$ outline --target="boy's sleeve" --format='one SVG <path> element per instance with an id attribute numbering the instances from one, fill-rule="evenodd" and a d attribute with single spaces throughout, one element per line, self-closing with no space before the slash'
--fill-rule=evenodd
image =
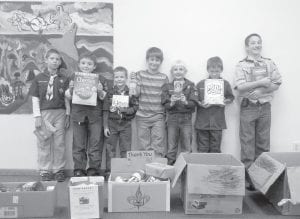
<path id="1" fill-rule="evenodd" d="M 99 75 L 99 81 L 102 85 L 103 89 L 101 92 L 97 92 L 97 96 L 99 98 L 97 99 L 104 100 L 106 95 L 107 95 L 107 92 L 109 88 L 108 87 L 108 81 L 101 75 Z"/>
<path id="2" fill-rule="evenodd" d="M 234 97 L 231 87 L 230 83 L 228 81 L 224 80 L 225 90 L 224 98 L 227 99 L 231 99 L 229 100 L 233 101 L 235 97 Z"/>
<path id="3" fill-rule="evenodd" d="M 275 84 L 280 85 L 282 83 L 282 79 L 281 74 L 280 74 L 276 65 L 272 60 L 270 65 L 271 71 L 271 82 Z"/>
<path id="4" fill-rule="evenodd" d="M 196 90 L 194 83 L 193 82 L 190 86 L 190 92 L 188 97 L 187 98 L 187 99 L 188 104 L 186 106 L 187 108 L 191 108 L 190 109 L 195 107 L 198 100 L 198 98 Z"/>
<path id="5" fill-rule="evenodd" d="M 110 109 L 111 104 L 112 92 L 109 90 L 108 90 L 106 95 L 104 99 L 103 100 L 103 111 L 109 111 Z"/>
<path id="6" fill-rule="evenodd" d="M 139 105 L 139 101 L 138 97 L 137 97 L 133 95 L 134 96 L 130 96 L 129 99 L 129 107 L 127 108 L 125 113 L 127 114 L 125 115 L 132 115 L 136 113 L 138 109 Z"/>
<path id="7" fill-rule="evenodd" d="M 201 81 L 196 85 L 197 97 L 198 95 L 197 101 L 203 101 L 204 99 L 204 81 L 205 80 Z"/>
<path id="8" fill-rule="evenodd" d="M 167 110 L 171 109 L 173 106 L 170 105 L 171 102 L 170 97 L 169 88 L 169 84 L 167 83 L 165 83 L 162 87 L 161 99 L 161 103 L 165 108 Z"/>
<path id="9" fill-rule="evenodd" d="M 237 89 L 238 86 L 242 84 L 247 82 L 243 68 L 241 64 L 239 63 L 238 63 L 235 70 L 235 76 L 234 89 Z"/>
<path id="10" fill-rule="evenodd" d="M 38 84 L 38 80 L 35 78 L 33 81 L 29 90 L 29 95 L 36 97 L 40 98 L 39 97 L 39 91 Z"/>
<path id="11" fill-rule="evenodd" d="M 39 117 L 41 116 L 40 107 L 40 99 L 38 97 L 32 96 L 32 103 L 33 113 L 33 117 Z"/>

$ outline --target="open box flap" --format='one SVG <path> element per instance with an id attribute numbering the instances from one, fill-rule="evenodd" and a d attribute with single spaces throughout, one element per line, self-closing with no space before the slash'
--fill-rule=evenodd
<path id="1" fill-rule="evenodd" d="M 209 165 L 191 164 L 189 163 L 187 167 L 188 168 L 187 173 L 187 186 L 189 194 L 200 194 L 223 195 L 234 195 L 245 196 L 245 172 L 244 167 L 240 167 L 227 165 Z"/>
<path id="2" fill-rule="evenodd" d="M 300 204 L 300 188 L 299 184 L 300 180 L 300 166 L 296 167 L 288 167 L 287 170 L 287 175 L 289 188 L 292 202 L 298 204 Z"/>
<path id="3" fill-rule="evenodd" d="M 167 159 L 165 158 L 154 158 L 154 160 L 152 161 L 145 158 L 146 159 L 135 159 L 129 160 L 126 158 L 112 158 L 111 161 L 111 172 L 114 173 L 131 173 L 140 170 L 144 170 L 145 168 L 145 164 L 150 162 L 154 162 L 166 164 L 167 163 Z"/>
<path id="4" fill-rule="evenodd" d="M 174 188 L 178 179 L 183 171 L 187 164 L 187 163 L 184 157 L 186 153 L 180 153 L 180 154 L 176 160 L 175 165 L 174 163 L 175 174 L 174 179 L 172 181 L 172 188 Z"/>
<path id="5" fill-rule="evenodd" d="M 263 194 L 267 194 L 266 193 L 270 187 L 277 179 L 285 169 L 286 168 L 285 164 L 282 163 L 277 161 L 277 160 L 272 157 L 267 154 L 269 153 L 262 153 L 250 167 L 248 170 L 249 175 L 256 189 L 260 190 Z"/>

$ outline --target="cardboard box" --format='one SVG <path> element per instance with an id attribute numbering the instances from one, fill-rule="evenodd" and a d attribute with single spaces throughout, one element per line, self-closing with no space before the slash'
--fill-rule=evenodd
<path id="1" fill-rule="evenodd" d="M 300 189 L 299 185 L 300 179 L 300 152 L 282 152 L 278 153 L 266 152 L 259 156 L 256 160 L 250 167 L 248 171 L 251 179 L 256 189 L 263 193 L 280 213 L 284 215 L 300 215 Z"/>
<path id="2" fill-rule="evenodd" d="M 4 186 L 10 188 L 10 192 L 0 192 L 0 218 L 30 218 L 53 217 L 54 213 L 56 201 L 56 181 L 42 182 L 42 183 L 47 189 L 47 191 L 25 191 L 15 192 L 15 188 L 23 182 L 8 182 L 2 183 Z"/>
<path id="3" fill-rule="evenodd" d="M 118 182 L 114 181 L 117 176 L 130 177 L 132 173 L 145 168 L 145 164 L 150 161 L 146 159 L 142 159 L 112 158 L 111 163 L 111 174 L 108 181 L 108 212 L 140 212 L 163 211 L 170 211 L 170 181 L 168 180 L 156 182 L 133 182 L 129 183 L 125 182 Z M 164 158 L 159 158 L 152 161 L 165 163 L 168 161 Z"/>
<path id="4" fill-rule="evenodd" d="M 186 214 L 242 214 L 242 207 L 243 197 L 245 194 L 245 172 L 244 165 L 230 154 L 210 153 L 181 153 L 178 157 L 174 165 L 175 171 L 175 177 L 172 184 L 173 188 L 181 175 L 181 196 Z"/>
<path id="5" fill-rule="evenodd" d="M 69 195 L 70 211 L 71 219 L 76 219 L 97 218 L 102 218 L 103 214 L 104 202 L 103 185 L 104 187 L 104 179 L 101 175 L 101 177 L 71 177 L 69 184 Z"/>

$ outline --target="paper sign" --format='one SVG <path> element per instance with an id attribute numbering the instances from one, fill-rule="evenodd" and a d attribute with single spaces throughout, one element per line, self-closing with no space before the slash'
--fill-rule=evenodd
<path id="1" fill-rule="evenodd" d="M 121 107 L 129 107 L 129 96 L 127 95 L 113 95 L 112 100 L 112 107 L 120 108 Z"/>
<path id="2" fill-rule="evenodd" d="M 71 217 L 72 219 L 83 218 L 98 218 L 100 217 L 99 212 L 99 204 L 98 189 L 98 185 L 83 185 L 81 186 L 74 186 L 70 187 L 70 199 Z"/>
<path id="3" fill-rule="evenodd" d="M 77 72 L 75 73 L 74 84 L 74 89 L 73 93 L 72 102 L 74 104 L 87 105 L 96 106 L 97 104 L 97 88 L 99 81 L 99 77 L 97 74 L 89 73 Z"/>
<path id="4" fill-rule="evenodd" d="M 151 161 L 154 159 L 154 151 L 128 151 L 127 154 L 127 160 L 130 161 L 134 160 L 143 159 L 150 162 Z"/>
<path id="5" fill-rule="evenodd" d="M 179 100 L 181 97 L 182 91 L 183 89 L 184 81 L 174 81 L 174 94 Z"/>
<path id="6" fill-rule="evenodd" d="M 13 206 L 9 206 L 5 207 L 0 207 L 0 218 L 17 218 L 18 216 L 18 211 L 17 207 Z"/>
<path id="7" fill-rule="evenodd" d="M 224 105 L 224 80 L 220 79 L 206 79 L 205 82 L 204 101 L 206 104 L 217 105 Z"/>

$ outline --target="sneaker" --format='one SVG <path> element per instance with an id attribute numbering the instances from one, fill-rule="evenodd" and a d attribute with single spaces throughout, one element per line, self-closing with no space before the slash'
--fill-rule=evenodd
<path id="1" fill-rule="evenodd" d="M 41 179 L 41 181 L 51 181 L 52 179 L 52 174 L 49 172 L 42 172 L 40 173 Z"/>
<path id="2" fill-rule="evenodd" d="M 74 173 L 74 177 L 81 177 L 86 176 L 86 174 L 84 170 L 80 169 L 75 169 L 73 173 Z"/>
<path id="3" fill-rule="evenodd" d="M 88 168 L 87 172 L 87 176 L 99 176 L 100 175 L 98 171 L 96 170 L 98 169 L 92 168 Z"/>
<path id="4" fill-rule="evenodd" d="M 61 170 L 55 173 L 55 180 L 59 182 L 64 182 L 65 180 L 65 175 L 63 170 Z"/>

